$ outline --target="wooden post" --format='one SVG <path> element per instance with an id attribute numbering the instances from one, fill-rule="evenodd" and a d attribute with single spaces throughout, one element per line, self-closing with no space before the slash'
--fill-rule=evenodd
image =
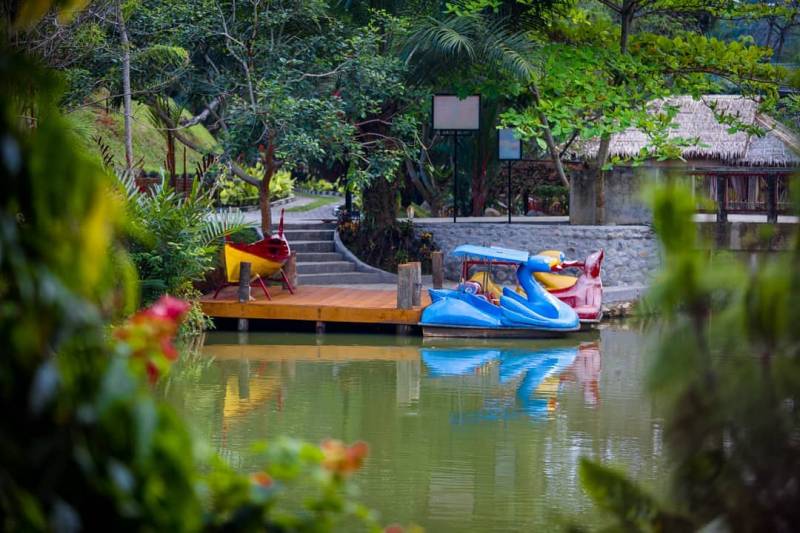
<path id="1" fill-rule="evenodd" d="M 717 214 L 716 218 L 718 223 L 727 223 L 727 188 L 728 180 L 726 176 L 716 176 L 717 194 Z"/>
<path id="2" fill-rule="evenodd" d="M 297 287 L 297 278 L 298 280 L 297 271 L 297 252 L 292 251 L 289 258 L 284 266 L 284 272 L 287 278 L 293 287 Z"/>
<path id="3" fill-rule="evenodd" d="M 411 262 L 412 268 L 412 306 L 417 307 L 421 306 L 421 297 L 422 283 L 421 266 L 421 262 Z"/>
<path id="4" fill-rule="evenodd" d="M 238 297 L 239 303 L 248 303 L 250 300 L 251 262 L 240 262 Z M 239 318 L 238 323 L 238 331 L 247 331 L 249 328 L 249 321 L 245 318 Z"/>
<path id="5" fill-rule="evenodd" d="M 432 278 L 433 288 L 438 289 L 443 287 L 444 272 L 443 271 L 443 251 L 435 251 L 431 253 L 432 271 Z"/>
<path id="6" fill-rule="evenodd" d="M 413 307 L 414 272 L 415 268 L 413 264 L 409 263 L 406 263 L 398 265 L 397 308 L 402 309 L 409 309 Z"/>
<path id="7" fill-rule="evenodd" d="M 766 176 L 767 184 L 767 222 L 772 223 L 777 223 L 778 218 L 777 195 L 777 176 Z"/>

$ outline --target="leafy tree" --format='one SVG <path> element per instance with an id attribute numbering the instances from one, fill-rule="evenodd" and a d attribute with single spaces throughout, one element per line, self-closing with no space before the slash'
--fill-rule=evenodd
<path id="1" fill-rule="evenodd" d="M 537 52 L 538 93 L 531 106 L 510 111 L 503 117 L 506 123 L 515 127 L 527 138 L 540 138 L 539 146 L 548 147 L 554 161 L 568 155 L 573 142 L 582 142 L 584 151 L 594 142 L 586 175 L 572 177 L 598 182 L 598 195 L 602 196 L 603 171 L 608 169 L 610 140 L 613 134 L 631 127 L 641 128 L 651 139 L 650 145 L 636 160 L 674 158 L 691 139 L 671 139 L 666 135 L 675 112 L 667 107 L 661 114 L 652 114 L 652 101 L 678 94 L 702 95 L 706 93 L 736 90 L 747 97 L 758 98 L 765 107 L 774 104 L 782 70 L 767 63 L 771 51 L 743 42 L 725 42 L 685 30 L 669 37 L 645 32 L 632 33 L 635 17 L 668 10 L 677 13 L 689 13 L 699 8 L 692 3 L 674 2 L 667 4 L 634 4 L 628 21 L 613 22 L 602 13 L 574 10 L 568 18 L 560 19 L 538 38 L 545 42 Z M 599 219 L 588 220 L 573 210 L 570 215 L 573 223 L 602 223 L 602 209 L 598 213 Z M 556 152 L 548 141 L 550 134 L 560 146 Z M 735 128 L 735 117 L 719 117 L 720 121 L 729 120 Z"/>
<path id="2" fill-rule="evenodd" d="M 325 2 L 313 1 L 238 4 L 234 2 L 197 0 L 188 10 L 185 5 L 161 6 L 155 14 L 143 13 L 138 21 L 153 32 L 163 32 L 164 26 L 179 24 L 185 29 L 168 45 L 193 50 L 190 60 L 195 73 L 191 82 L 174 97 L 196 111 L 196 116 L 178 123 L 161 114 L 180 143 L 185 141 L 179 129 L 197 121 L 209 121 L 221 141 L 222 157 L 234 175 L 258 189 L 264 230 L 271 229 L 269 183 L 279 169 L 306 169 L 321 162 L 342 162 L 353 188 L 379 176 L 393 176 L 417 126 L 414 118 L 405 111 L 409 97 L 401 81 L 403 66 L 385 44 L 398 29 L 398 20 L 376 13 L 364 27 L 351 27 L 331 16 Z M 256 177 L 245 171 L 259 163 L 262 174 Z"/>

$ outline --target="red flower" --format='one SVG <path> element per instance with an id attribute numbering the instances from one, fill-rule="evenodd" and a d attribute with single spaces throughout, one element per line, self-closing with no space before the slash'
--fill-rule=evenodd
<path id="1" fill-rule="evenodd" d="M 182 300 L 166 295 L 165 295 L 151 306 L 143 311 L 142 315 L 147 317 L 167 319 L 171 321 L 178 321 L 187 313 L 190 308 L 190 304 Z"/>
<path id="2" fill-rule="evenodd" d="M 354 472 L 359 469 L 368 453 L 368 446 L 364 441 L 359 441 L 348 447 L 338 440 L 330 439 L 323 441 L 320 447 L 324 455 L 322 463 L 323 467 L 336 474 L 345 476 Z"/>
<path id="3" fill-rule="evenodd" d="M 114 335 L 116 339 L 128 346 L 133 360 L 143 361 L 147 377 L 150 383 L 154 383 L 159 379 L 160 369 L 164 368 L 161 357 L 171 362 L 178 358 L 178 353 L 172 343 L 177 332 L 180 321 L 190 308 L 190 304 L 181 300 L 168 296 L 164 296 L 151 306 L 136 313 L 124 324 L 115 330 Z"/>

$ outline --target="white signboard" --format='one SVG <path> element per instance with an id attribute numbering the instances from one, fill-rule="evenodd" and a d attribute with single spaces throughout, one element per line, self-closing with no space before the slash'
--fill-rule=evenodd
<path id="1" fill-rule="evenodd" d="M 517 160 L 521 159 L 521 141 L 515 135 L 515 130 L 511 128 L 504 128 L 499 130 L 498 135 L 499 139 L 498 152 L 498 156 L 499 160 Z"/>
<path id="2" fill-rule="evenodd" d="M 456 96 L 450 95 L 435 95 L 433 101 L 433 128 L 436 130 L 479 130 L 480 124 L 479 116 L 480 110 L 480 96 L 476 95 L 467 97 L 462 99 Z"/>

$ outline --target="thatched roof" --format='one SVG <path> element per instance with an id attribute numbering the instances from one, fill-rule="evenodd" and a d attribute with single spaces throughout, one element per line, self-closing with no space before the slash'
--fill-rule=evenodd
<path id="1" fill-rule="evenodd" d="M 677 127 L 670 132 L 670 137 L 699 138 L 699 143 L 685 148 L 681 154 L 688 160 L 710 160 L 733 166 L 766 166 L 789 167 L 800 166 L 800 138 L 770 117 L 758 113 L 756 101 L 736 95 L 706 95 L 697 101 L 689 95 L 654 101 L 651 105 L 655 114 L 667 104 L 680 108 L 673 122 Z M 648 144 L 647 136 L 638 129 L 631 128 L 612 137 L 609 156 L 632 157 Z M 736 117 L 744 124 L 757 125 L 767 131 L 761 138 L 744 132 L 728 133 L 729 126 L 718 121 L 710 106 L 713 101 L 716 105 L 716 113 Z M 587 143 L 581 151 L 588 157 L 596 153 L 597 142 Z"/>

